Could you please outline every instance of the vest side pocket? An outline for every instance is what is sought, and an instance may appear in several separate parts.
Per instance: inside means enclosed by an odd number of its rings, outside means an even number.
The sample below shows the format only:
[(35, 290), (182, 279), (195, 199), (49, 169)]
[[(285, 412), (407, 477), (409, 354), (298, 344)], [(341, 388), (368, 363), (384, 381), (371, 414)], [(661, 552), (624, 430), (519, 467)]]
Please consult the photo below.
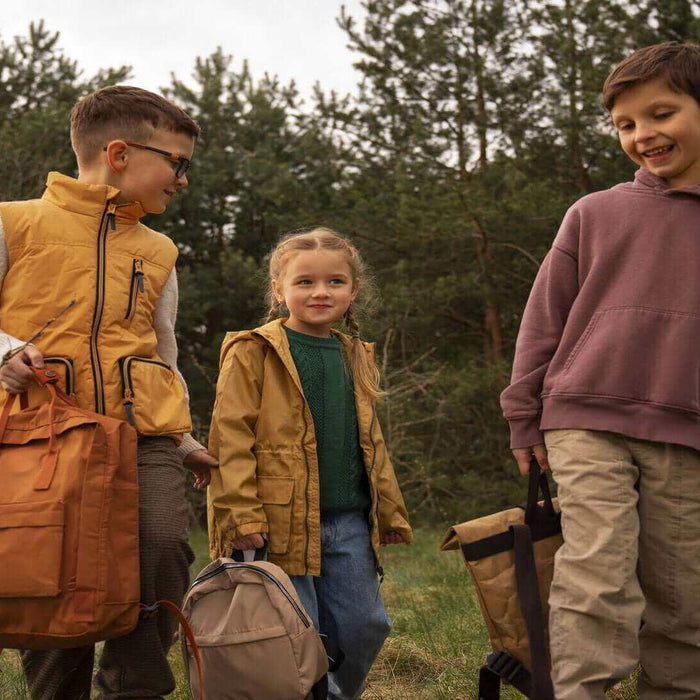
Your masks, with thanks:
[(123, 404), (127, 420), (142, 435), (159, 435), (180, 434), (191, 431), (189, 408), (182, 383), (168, 364), (162, 361), (132, 355), (121, 358), (119, 362), (122, 385)]
[(75, 390), (74, 373), (74, 365), (73, 360), (65, 357), (55, 356), (44, 357), (44, 365), (49, 368), (57, 372), (59, 379), (59, 386), (69, 395), (73, 394)]
[(129, 322), (132, 320), (137, 307), (139, 293), (143, 293), (145, 288), (144, 282), (143, 263), (143, 259), (132, 259), (132, 271), (128, 303), (125, 318)]

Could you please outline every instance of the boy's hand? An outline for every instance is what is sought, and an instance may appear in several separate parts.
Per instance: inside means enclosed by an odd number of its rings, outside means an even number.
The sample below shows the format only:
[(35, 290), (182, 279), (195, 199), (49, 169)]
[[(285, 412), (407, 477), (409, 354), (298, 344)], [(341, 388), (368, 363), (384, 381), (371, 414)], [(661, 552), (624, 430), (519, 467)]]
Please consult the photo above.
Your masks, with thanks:
[(32, 366), (39, 368), (44, 368), (43, 355), (39, 349), (29, 343), (0, 368), (0, 383), (5, 390), (11, 394), (21, 393), (27, 390), (34, 380), (34, 374), (30, 368)]
[(408, 544), (408, 542), (402, 534), (398, 532), (393, 530), (389, 530), (381, 536), (380, 541), (381, 546), (404, 543)]
[(512, 450), (520, 472), (524, 476), (528, 476), (532, 454), (534, 454), (542, 472), (549, 470), (547, 451), (543, 443), (526, 448), (516, 448)]
[(264, 540), (262, 534), (254, 533), (256, 534), (247, 535), (233, 541), (231, 544), (233, 550), (247, 550), (260, 549), (264, 544)]
[(219, 467), (218, 461), (204, 449), (199, 449), (191, 452), (185, 457), (183, 463), (186, 469), (192, 471), (195, 476), (194, 489), (201, 490), (207, 487), (211, 481), (211, 476), (210, 469)]

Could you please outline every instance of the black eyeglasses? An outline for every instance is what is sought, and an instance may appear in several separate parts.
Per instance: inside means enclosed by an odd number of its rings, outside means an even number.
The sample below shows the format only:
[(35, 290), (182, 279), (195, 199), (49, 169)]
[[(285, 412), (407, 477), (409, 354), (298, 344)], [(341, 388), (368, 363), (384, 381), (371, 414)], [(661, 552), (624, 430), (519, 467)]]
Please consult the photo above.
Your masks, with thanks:
[[(166, 158), (173, 163), (177, 163), (177, 167), (175, 170), (176, 179), (181, 177), (191, 168), (191, 160), (188, 158), (182, 155), (135, 142), (128, 141), (124, 141), (127, 145), (156, 153)], [(103, 150), (106, 151), (109, 146), (105, 146)]]

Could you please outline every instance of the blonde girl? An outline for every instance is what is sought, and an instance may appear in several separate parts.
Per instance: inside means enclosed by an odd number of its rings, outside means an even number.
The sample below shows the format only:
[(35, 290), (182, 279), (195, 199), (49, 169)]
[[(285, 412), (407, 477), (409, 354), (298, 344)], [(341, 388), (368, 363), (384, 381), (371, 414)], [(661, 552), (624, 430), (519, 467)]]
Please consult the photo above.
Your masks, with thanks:
[[(329, 697), (340, 700), (360, 697), (369, 670), (391, 627), (379, 591), (378, 545), (411, 542), (411, 528), (377, 418), (376, 401), (381, 392), (372, 346), (361, 341), (355, 310), (356, 299), (366, 286), (363, 264), (356, 248), (345, 238), (325, 227), (286, 236), (270, 254), (269, 322), (254, 330), (227, 334), (222, 346), (220, 374), (210, 436), (210, 452), (220, 460), (220, 470), (213, 470), (209, 496), (209, 532), (212, 557), (230, 556), (232, 551), (259, 548), (267, 537), (268, 558), (286, 571), (317, 628), (337, 642), (347, 657), (339, 670), (329, 676)], [(348, 333), (333, 329), (341, 321)]]

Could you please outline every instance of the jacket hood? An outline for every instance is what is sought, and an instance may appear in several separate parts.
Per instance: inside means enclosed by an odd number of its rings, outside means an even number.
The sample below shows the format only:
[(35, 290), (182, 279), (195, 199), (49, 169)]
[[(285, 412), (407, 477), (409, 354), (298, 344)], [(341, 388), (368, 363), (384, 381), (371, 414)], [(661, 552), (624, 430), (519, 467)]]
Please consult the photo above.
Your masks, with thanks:
[[(287, 318), (279, 318), (255, 329), (250, 330), (227, 332), (222, 343), (220, 358), (220, 368), (228, 352), (235, 343), (240, 341), (261, 339), (268, 343), (283, 359), (293, 363), (290, 352), (288, 339), (283, 325)], [(347, 350), (351, 345), (352, 341), (350, 336), (334, 329), (330, 330), (342, 342)], [(373, 352), (374, 344), (362, 341), (365, 348), (368, 352)]]
[[(118, 188), (105, 184), (87, 184), (76, 179), (54, 171), (49, 173), (47, 179), (47, 186), (42, 198), (66, 210), (85, 215), (98, 217), (102, 215), (105, 206), (112, 202), (121, 192)], [(147, 214), (139, 202), (133, 202), (124, 204), (117, 204), (114, 212), (118, 220), (134, 223)]]
[(635, 185), (655, 190), (666, 195), (685, 194), (700, 197), (700, 183), (684, 187), (672, 187), (666, 179), (658, 176), (643, 168), (641, 168), (635, 172)]

